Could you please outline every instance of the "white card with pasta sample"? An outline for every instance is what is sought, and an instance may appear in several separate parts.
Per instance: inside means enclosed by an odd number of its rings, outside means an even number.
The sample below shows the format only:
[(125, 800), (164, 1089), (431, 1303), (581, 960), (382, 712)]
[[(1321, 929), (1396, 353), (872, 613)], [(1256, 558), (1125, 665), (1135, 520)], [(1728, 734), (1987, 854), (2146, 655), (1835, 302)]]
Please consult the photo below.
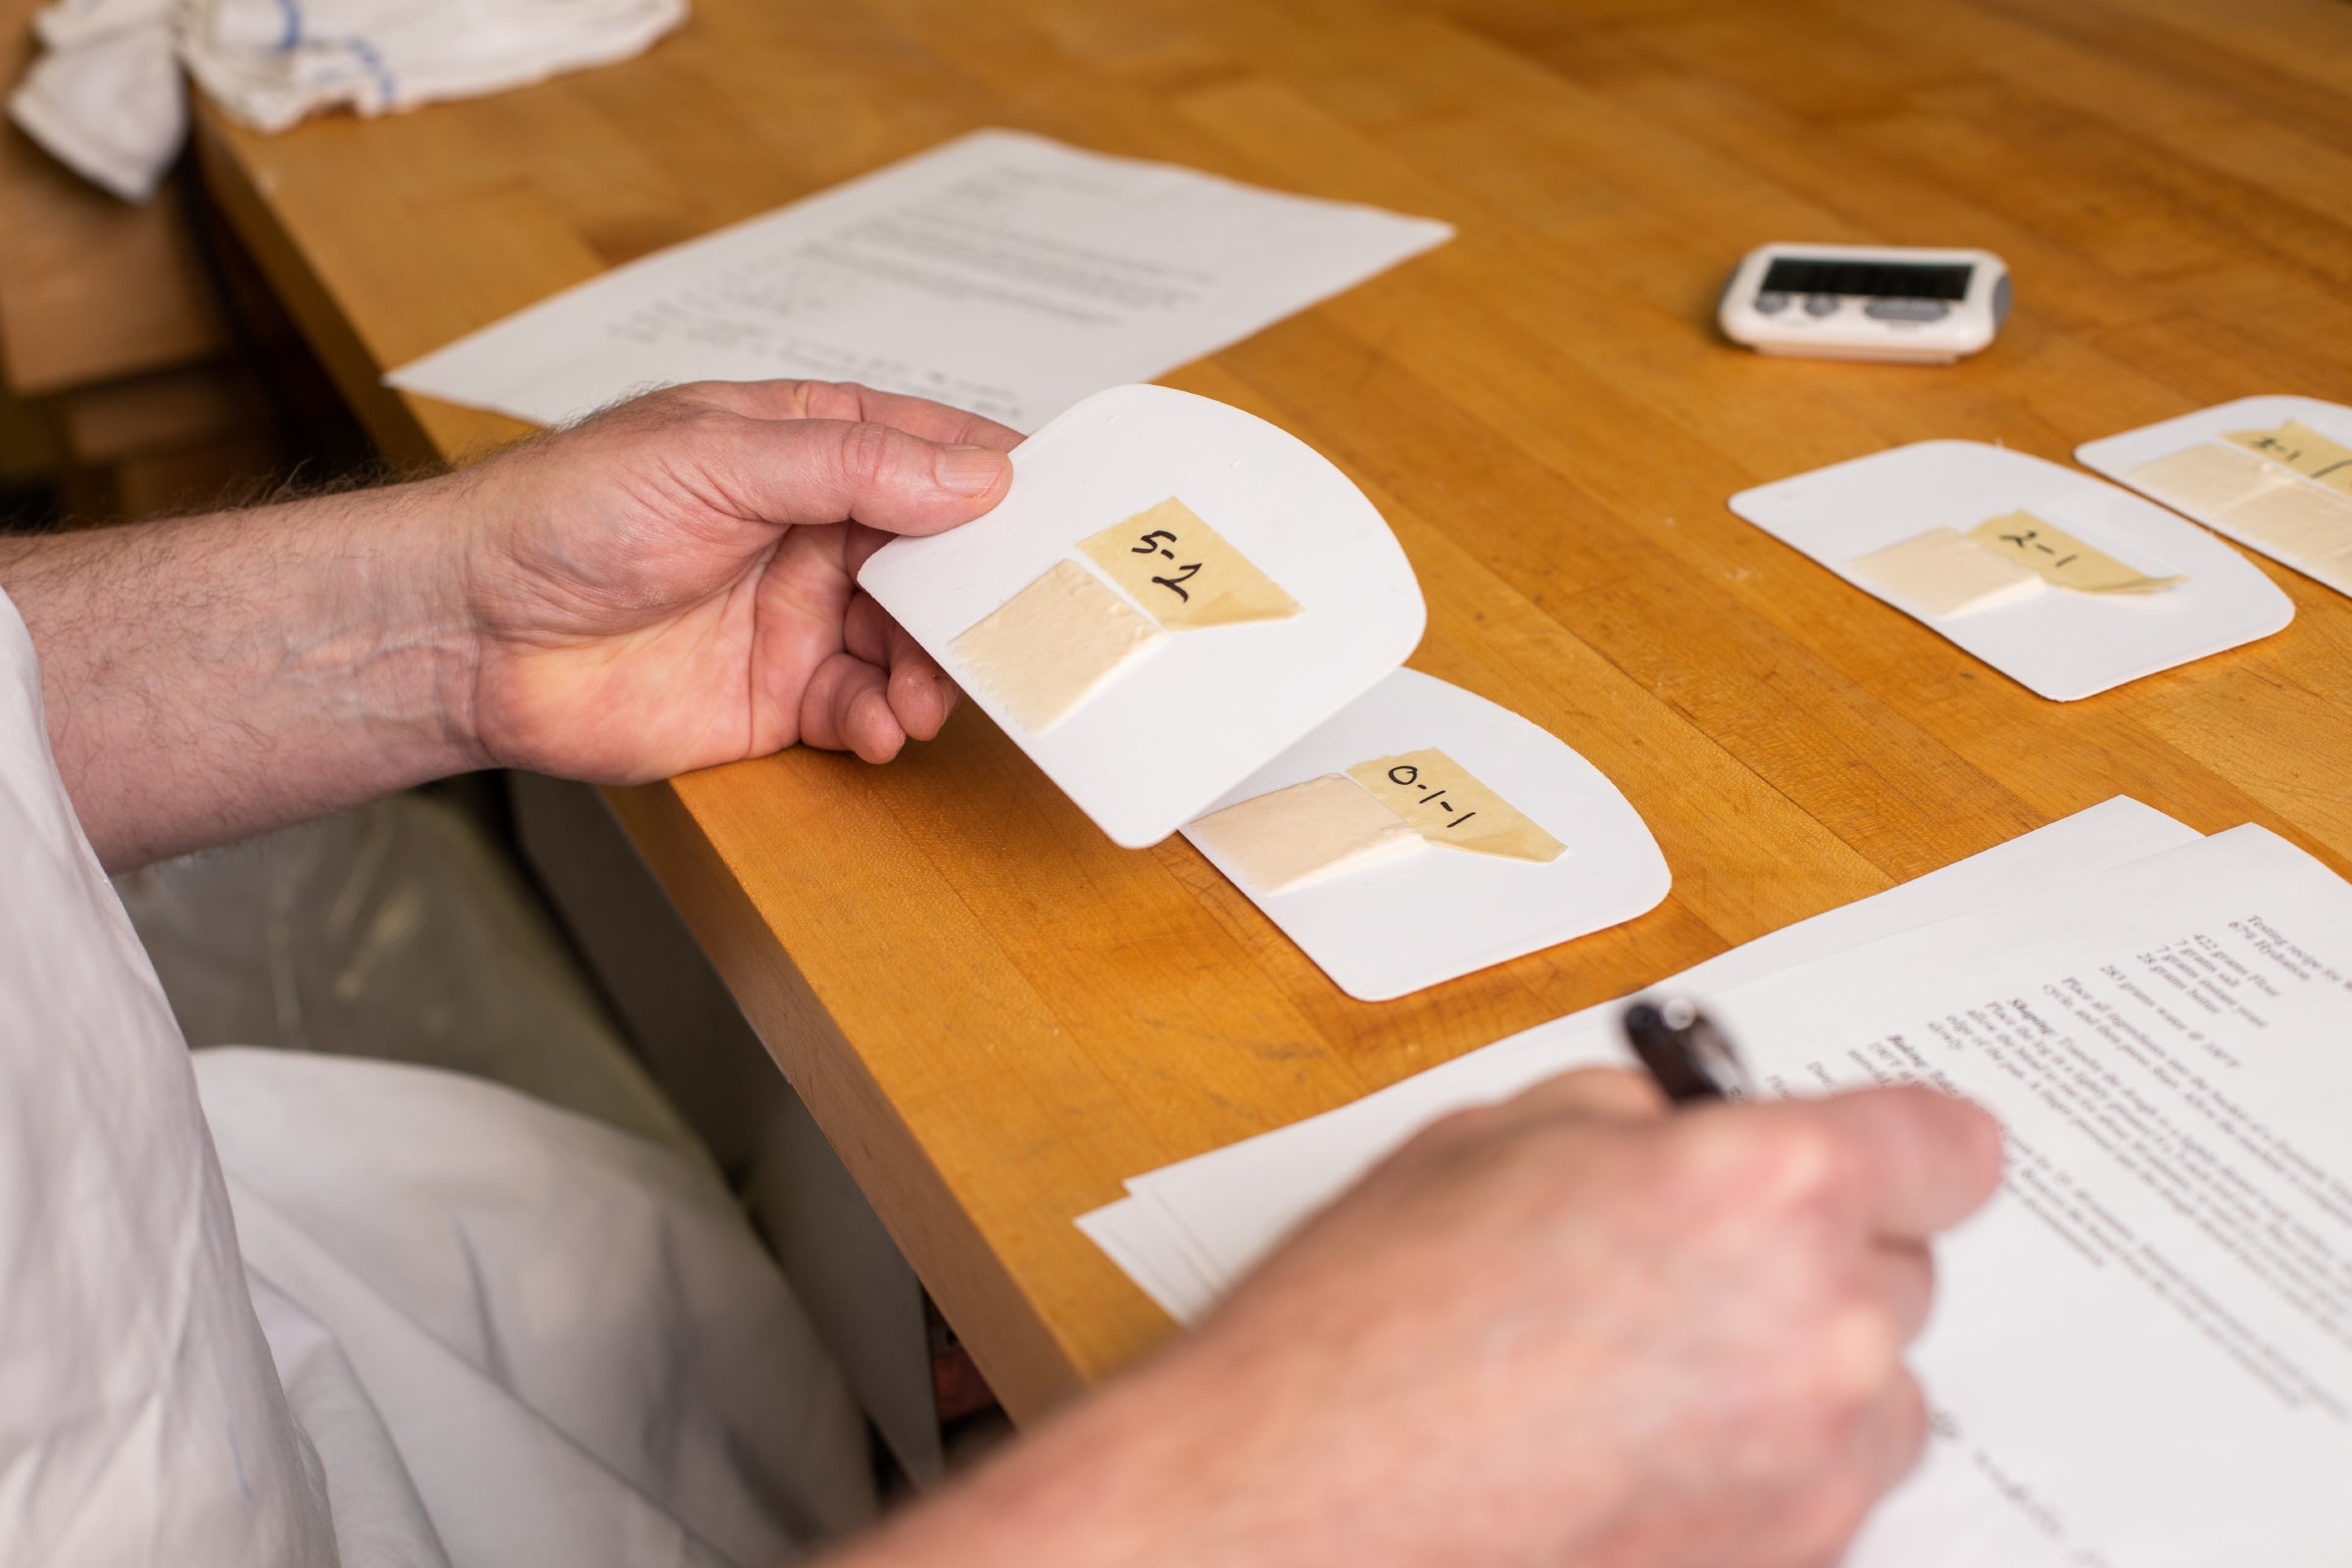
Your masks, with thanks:
[(1401, 664), (1420, 640), (1426, 610), (1412, 569), (1380, 513), (1331, 462), (1276, 426), (1215, 401), (1158, 386), (1130, 385), (1087, 397), (1014, 450), (1012, 488), (989, 514), (940, 536), (892, 541), (865, 563), (858, 581), (1116, 844), (1137, 849), (1159, 841)]
[(1937, 440), (1907, 445), (1751, 489), (1731, 498), (1732, 511), (2045, 698), (2071, 702), (2258, 639), (2283, 628), (2292, 619), (2292, 604), (2261, 570), (2218, 539), (2138, 496), (2051, 462), (1978, 442)]
[(1662, 902), (1672, 883), (1667, 863), (1638, 811), (1599, 770), (1555, 736), (1484, 698), (1415, 670), (1399, 669), (1228, 793), (1183, 832), (1348, 996), (1382, 1002), (1634, 918)]
[(2277, 395), (2240, 399), (2082, 445), (2075, 452), (2078, 461), (2337, 591), (2352, 596), (2352, 408), (2312, 398)]

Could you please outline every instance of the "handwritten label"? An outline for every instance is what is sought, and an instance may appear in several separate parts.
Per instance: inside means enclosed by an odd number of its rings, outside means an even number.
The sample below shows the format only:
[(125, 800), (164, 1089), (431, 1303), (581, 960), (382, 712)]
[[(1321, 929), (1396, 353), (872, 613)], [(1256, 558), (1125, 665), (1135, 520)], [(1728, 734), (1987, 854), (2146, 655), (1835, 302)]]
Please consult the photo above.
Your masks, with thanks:
[(2276, 429), (2233, 432), (2226, 439), (2292, 471), (2343, 493), (2352, 494), (2352, 450), (2295, 420), (2290, 420)]
[(1177, 630), (1293, 617), (1301, 612), (1298, 602), (1177, 498), (1171, 497), (1112, 527), (1080, 541), (1080, 549), (1164, 627)]
[(1565, 846), (1440, 751), (1434, 748), (1359, 762), (1348, 772), (1431, 843), (1475, 853), (1536, 862), (1549, 862), (1565, 852)]
[(2183, 576), (2153, 577), (2132, 568), (2037, 516), (2020, 510), (1977, 524), (1966, 537), (1996, 553), (2023, 563), (2055, 587), (2095, 595), (2156, 592), (2187, 579)]

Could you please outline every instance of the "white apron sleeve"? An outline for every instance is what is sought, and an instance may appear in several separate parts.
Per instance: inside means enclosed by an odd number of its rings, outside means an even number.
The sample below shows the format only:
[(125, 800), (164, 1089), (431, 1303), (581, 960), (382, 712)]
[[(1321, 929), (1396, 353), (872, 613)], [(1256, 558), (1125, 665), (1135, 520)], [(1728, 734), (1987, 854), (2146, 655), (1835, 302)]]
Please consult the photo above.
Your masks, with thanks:
[(10, 1560), (60, 1568), (148, 1562), (313, 1566), (337, 1560), (320, 1476), (284, 1399), (247, 1290), (222, 1179), (201, 1112), (189, 1056), (152, 970), (75, 818), (49, 751), (33, 647), (12, 603), (0, 595), (0, 1540)]

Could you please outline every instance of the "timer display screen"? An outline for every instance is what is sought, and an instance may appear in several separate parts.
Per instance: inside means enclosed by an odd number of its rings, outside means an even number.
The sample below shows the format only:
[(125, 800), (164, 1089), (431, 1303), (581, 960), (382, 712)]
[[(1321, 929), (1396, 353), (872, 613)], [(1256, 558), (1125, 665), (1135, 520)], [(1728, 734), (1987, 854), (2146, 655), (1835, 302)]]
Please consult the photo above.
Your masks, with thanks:
[(1896, 263), (1847, 259), (1811, 259), (1783, 257), (1772, 261), (1762, 280), (1761, 291), (1796, 295), (1813, 294), (1926, 299), (1957, 302), (1965, 299), (1975, 268), (1969, 265)]

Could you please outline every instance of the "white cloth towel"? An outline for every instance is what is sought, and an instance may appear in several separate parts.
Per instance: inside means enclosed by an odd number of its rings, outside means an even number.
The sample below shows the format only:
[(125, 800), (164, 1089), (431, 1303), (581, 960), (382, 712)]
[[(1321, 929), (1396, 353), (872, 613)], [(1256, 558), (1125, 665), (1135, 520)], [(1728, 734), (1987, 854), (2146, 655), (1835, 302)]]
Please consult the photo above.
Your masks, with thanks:
[(265, 132), (281, 130), (321, 109), (346, 108), (368, 117), (440, 100), (481, 95), (633, 57), (678, 25), (687, 14), (687, 0), (60, 0), (34, 17), (34, 31), (46, 47), (9, 100), (10, 118), (68, 166), (128, 201), (151, 196), (184, 139), (188, 113), (177, 63), (232, 117)]

